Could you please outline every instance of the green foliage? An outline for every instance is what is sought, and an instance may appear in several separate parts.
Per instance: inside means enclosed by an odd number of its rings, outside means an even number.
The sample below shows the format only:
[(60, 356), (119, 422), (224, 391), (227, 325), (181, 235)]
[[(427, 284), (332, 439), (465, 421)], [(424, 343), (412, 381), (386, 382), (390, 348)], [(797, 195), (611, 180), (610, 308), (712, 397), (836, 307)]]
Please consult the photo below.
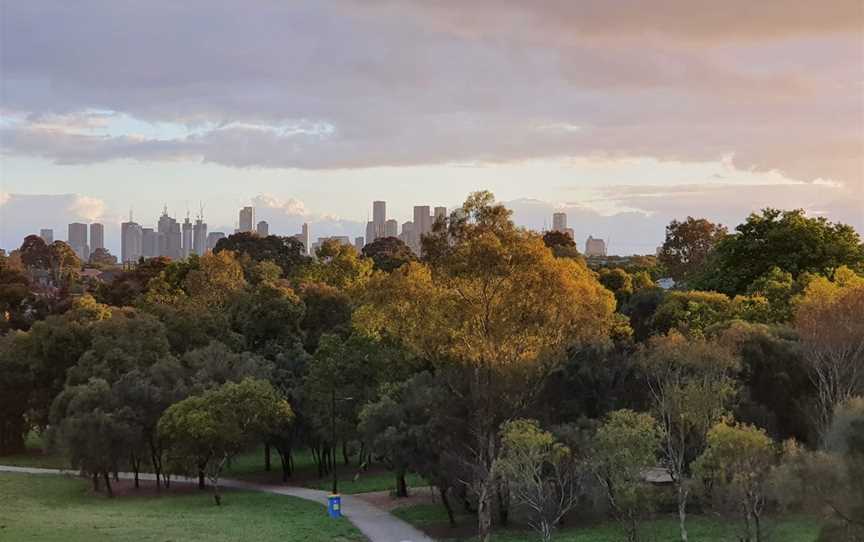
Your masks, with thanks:
[(599, 271), (599, 279), (600, 283), (615, 295), (619, 307), (623, 305), (634, 291), (633, 277), (622, 269), (618, 268), (608, 269), (610, 268), (604, 268)]
[(219, 240), (212, 251), (217, 254), (223, 252), (232, 252), (238, 255), (246, 255), (254, 261), (259, 262), (268, 261), (278, 265), (285, 277), (292, 277), (298, 274), (310, 262), (310, 258), (305, 254), (309, 247), (304, 247), (302, 242), (293, 237), (282, 237), (273, 235), (262, 237), (252, 232), (239, 232)]
[(613, 513), (622, 525), (629, 541), (639, 540), (639, 523), (645, 513), (651, 511), (653, 503), (653, 490), (644, 480), (644, 475), (647, 470), (656, 466), (661, 434), (657, 423), (649, 414), (635, 412), (631, 410), (617, 410), (609, 414), (598, 429), (593, 442), (591, 468), (605, 493)]
[(412, 261), (416, 261), (416, 257), (408, 246), (402, 241), (396, 237), (382, 237), (368, 243), (362, 248), (362, 256), (372, 259), (375, 269), (388, 273), (400, 267), (404, 264)]
[(305, 283), (300, 290), (300, 294), (305, 306), (305, 311), (300, 325), (305, 335), (304, 344), (308, 352), (314, 353), (317, 348), (321, 336), (326, 333), (347, 337), (351, 330), (352, 305), (349, 296), (343, 291), (335, 287), (321, 283)]
[(351, 245), (344, 244), (336, 240), (327, 240), (316, 251), (316, 260), (306, 268), (301, 278), (306, 282), (320, 282), (347, 291), (360, 286), (368, 279), (372, 272), (373, 266), (373, 260), (363, 256)]
[(717, 244), (727, 235), (727, 229), (721, 225), (716, 225), (705, 219), (696, 219), (688, 216), (686, 220), (682, 222), (674, 220), (666, 227), (666, 237), (659, 254), (659, 261), (667, 270), (670, 276), (678, 282), (687, 282), (700, 273), (709, 255)]
[(693, 336), (702, 336), (709, 327), (722, 323), (730, 319), (735, 315), (732, 302), (725, 294), (714, 292), (692, 291), (672, 291), (666, 295), (653, 316), (652, 326), (658, 333), (665, 333), (673, 330)]
[(31, 286), (30, 281), (24, 270), (13, 264), (12, 259), (2, 255), (0, 259), (0, 335), (11, 329), (25, 329), (29, 327), (32, 316), (30, 315), (28, 299), (30, 295)]
[(249, 378), (237, 383), (229, 382), (198, 395), (189, 397), (169, 407), (158, 422), (158, 434), (168, 442), (169, 456), (173, 464), (185, 473), (206, 472), (213, 484), (216, 503), (221, 504), (218, 485), (219, 478), (227, 461), (253, 442), (261, 439), (279, 426), (290, 423), (294, 416), (289, 404), (281, 398), (268, 382)]
[(735, 233), (727, 236), (717, 244), (705, 267), (704, 273), (692, 284), (701, 289), (718, 291), (732, 296), (745, 293), (750, 285), (776, 268), (783, 272), (789, 273), (796, 279), (806, 272), (826, 276), (843, 265), (860, 270), (864, 264), (864, 247), (859, 236), (851, 226), (830, 222), (824, 217), (808, 218), (803, 210), (783, 211), (765, 208), (760, 214), (751, 214), (744, 223), (738, 226)]
[(580, 489), (579, 476), (571, 450), (565, 445), (557, 441), (553, 434), (542, 429), (536, 420), (516, 419), (501, 426), (501, 451), (493, 466), (493, 472), (507, 481), (507, 486), (517, 502), (527, 507), (530, 511), (529, 525), (546, 541), (551, 540), (553, 531), (559, 522), (577, 503)]
[(769, 476), (777, 458), (773, 442), (763, 430), (747, 424), (732, 424), (725, 420), (713, 426), (707, 434), (707, 447), (700, 457), (695, 460), (692, 469), (696, 478), (709, 484), (710, 495), (717, 507), (726, 512), (731, 512), (742, 519), (744, 526), (744, 541), (762, 541), (764, 536)]

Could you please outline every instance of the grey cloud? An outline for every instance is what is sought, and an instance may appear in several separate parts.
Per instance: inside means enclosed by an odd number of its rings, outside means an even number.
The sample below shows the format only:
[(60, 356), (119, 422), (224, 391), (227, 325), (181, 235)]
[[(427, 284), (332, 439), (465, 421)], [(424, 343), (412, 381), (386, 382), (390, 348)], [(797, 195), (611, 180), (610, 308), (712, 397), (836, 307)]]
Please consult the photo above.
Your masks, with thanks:
[[(90, 163), (122, 158), (141, 160), (198, 160), (236, 167), (299, 168), (348, 168), (474, 161), (503, 161), (552, 156), (651, 156), (666, 160), (703, 161), (733, 153), (738, 167), (780, 171), (806, 182), (820, 177), (842, 180), (864, 193), (863, 105), (860, 99), (861, 31), (864, 15), (858, 0), (839, 0), (826, 5), (802, 0), (757, 2), (738, 0), (711, 5), (684, 0), (643, 3), (635, 0), (522, 2), (511, 1), (437, 2), (253, 2), (242, 5), (197, 0), (179, 3), (64, 2), (56, 1), (9, 3), (5, 12), (3, 71), (7, 87), (3, 108), (32, 115), (31, 122), (5, 127), (0, 135), (6, 153), (44, 156), (61, 163)], [(147, 121), (219, 127), (191, 135), (157, 140), (50, 130), (36, 124), (51, 113), (82, 115), (93, 108), (113, 110)], [(335, 128), (327, 137), (248, 128), (249, 123), (278, 127), (301, 122), (324, 123)], [(537, 130), (539, 126), (580, 125), (579, 132)]]

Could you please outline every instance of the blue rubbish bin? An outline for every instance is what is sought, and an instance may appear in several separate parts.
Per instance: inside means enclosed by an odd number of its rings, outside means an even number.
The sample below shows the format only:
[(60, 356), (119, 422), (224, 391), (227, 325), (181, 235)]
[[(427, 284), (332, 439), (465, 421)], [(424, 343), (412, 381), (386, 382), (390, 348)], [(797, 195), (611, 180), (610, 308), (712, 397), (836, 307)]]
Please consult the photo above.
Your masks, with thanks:
[(328, 496), (328, 515), (333, 518), (341, 518), (341, 495), (337, 494), (332, 494)]

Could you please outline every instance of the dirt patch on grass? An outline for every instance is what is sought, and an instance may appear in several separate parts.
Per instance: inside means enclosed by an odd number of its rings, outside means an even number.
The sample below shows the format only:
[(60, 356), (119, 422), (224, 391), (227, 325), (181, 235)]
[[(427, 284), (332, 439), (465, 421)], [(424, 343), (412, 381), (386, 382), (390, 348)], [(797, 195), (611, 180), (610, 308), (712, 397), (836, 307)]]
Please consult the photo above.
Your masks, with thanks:
[(434, 504), (438, 502), (438, 498), (434, 488), (429, 487), (409, 488), (409, 497), (396, 497), (394, 492), (390, 491), (384, 491), (361, 493), (353, 495), (377, 507), (387, 511), (406, 506), (413, 506), (421, 504)]
[[(207, 489), (199, 490), (196, 483), (192, 483), (180, 482), (172, 480), (168, 488), (163, 487), (157, 488), (154, 480), (140, 480), (138, 489), (134, 485), (134, 481), (122, 479), (118, 481), (112, 480), (111, 485), (114, 496), (118, 498), (127, 497), (164, 497), (187, 494), (193, 494), (212, 495), (212, 489), (208, 487)], [(104, 482), (100, 486), (100, 490), (98, 494), (105, 495)], [(220, 492), (228, 491), (224, 487)]]

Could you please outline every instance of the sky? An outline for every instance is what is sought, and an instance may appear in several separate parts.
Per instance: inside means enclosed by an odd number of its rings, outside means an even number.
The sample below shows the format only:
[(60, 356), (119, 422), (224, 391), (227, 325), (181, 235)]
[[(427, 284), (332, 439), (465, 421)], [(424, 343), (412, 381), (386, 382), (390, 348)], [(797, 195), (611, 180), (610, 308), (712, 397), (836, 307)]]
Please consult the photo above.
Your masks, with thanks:
[(565, 211), (581, 248), (587, 235), (608, 239), (612, 254), (654, 253), (670, 220), (699, 215), (732, 227), (763, 207), (798, 208), (864, 229), (864, 4), (858, 0), (736, 0), (696, 2), (689, 0), (488, 0), (168, 1), (0, 0), (0, 248), (16, 248), (24, 236), (50, 226), (64, 240), (69, 221), (103, 221), (110, 250), (119, 252), (119, 223), (130, 215), (145, 226), (153, 226), (164, 205), (178, 218), (203, 212), (211, 230), (232, 231), (240, 206), (253, 204), (274, 233), (292, 234), (309, 221), (313, 235), (363, 235), (373, 200), (387, 200), (389, 217), (410, 221), (414, 205), (455, 207), (473, 190), (488, 189), (513, 210), (516, 223), (536, 229), (551, 225), (551, 213)]

